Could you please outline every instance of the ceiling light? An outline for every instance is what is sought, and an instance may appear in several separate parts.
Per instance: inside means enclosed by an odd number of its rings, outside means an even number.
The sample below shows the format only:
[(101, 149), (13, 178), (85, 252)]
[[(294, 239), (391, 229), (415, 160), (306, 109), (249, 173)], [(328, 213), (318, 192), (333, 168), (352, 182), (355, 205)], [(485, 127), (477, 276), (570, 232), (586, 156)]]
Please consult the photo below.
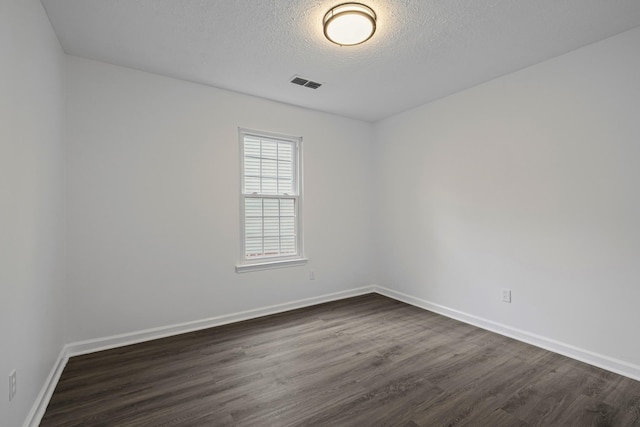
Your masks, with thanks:
[(369, 7), (359, 3), (345, 3), (334, 7), (328, 11), (323, 20), (324, 32), (325, 36), (332, 42), (342, 46), (350, 46), (359, 44), (368, 40), (374, 33), (376, 29), (376, 13)]

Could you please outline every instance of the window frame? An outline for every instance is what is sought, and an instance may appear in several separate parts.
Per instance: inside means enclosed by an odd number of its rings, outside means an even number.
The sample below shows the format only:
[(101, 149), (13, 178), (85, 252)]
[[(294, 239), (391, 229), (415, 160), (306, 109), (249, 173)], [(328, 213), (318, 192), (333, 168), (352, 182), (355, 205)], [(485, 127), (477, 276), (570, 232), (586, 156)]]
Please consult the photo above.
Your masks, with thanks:
[[(302, 163), (303, 155), (302, 137), (288, 135), (238, 127), (238, 135), (240, 156), (240, 189), (239, 193), (240, 229), (240, 245), (239, 262), (236, 266), (236, 272), (240, 273), (252, 271), (297, 266), (306, 264), (308, 260), (304, 255), (303, 234), (303, 167)], [(293, 199), (295, 216), (294, 224), (296, 237), (296, 253), (291, 255), (265, 256), (247, 260), (246, 253), (245, 218), (245, 200), (255, 196), (265, 199)], [(266, 194), (260, 193), (245, 193), (245, 140), (246, 136), (292, 143), (294, 151), (293, 160), (293, 172), (294, 176), (293, 184), (295, 190), (293, 195)]]

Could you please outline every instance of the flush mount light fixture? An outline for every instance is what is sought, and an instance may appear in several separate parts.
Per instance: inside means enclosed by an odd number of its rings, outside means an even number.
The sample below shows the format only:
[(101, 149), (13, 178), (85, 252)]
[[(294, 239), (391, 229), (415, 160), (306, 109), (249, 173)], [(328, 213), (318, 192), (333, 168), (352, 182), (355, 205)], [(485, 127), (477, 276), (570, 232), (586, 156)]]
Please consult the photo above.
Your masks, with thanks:
[(372, 9), (365, 5), (358, 3), (345, 3), (334, 7), (327, 12), (323, 19), (324, 33), (327, 39), (334, 43), (343, 46), (350, 46), (360, 44), (370, 39), (376, 29), (376, 14)]

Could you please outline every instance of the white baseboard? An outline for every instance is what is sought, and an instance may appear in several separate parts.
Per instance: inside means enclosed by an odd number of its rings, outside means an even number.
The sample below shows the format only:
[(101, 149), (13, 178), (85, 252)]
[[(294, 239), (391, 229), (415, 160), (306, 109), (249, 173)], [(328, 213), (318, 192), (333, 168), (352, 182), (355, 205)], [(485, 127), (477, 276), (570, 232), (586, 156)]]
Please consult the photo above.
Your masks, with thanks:
[(67, 363), (68, 358), (65, 346), (61, 351), (35, 401), (22, 427), (37, 427), (40, 423), (49, 402), (61, 375)]
[(123, 334), (72, 343), (68, 345), (68, 357), (75, 356), (124, 346), (195, 331), (260, 317), (284, 312), (296, 309), (374, 292), (373, 285), (359, 288), (343, 291), (265, 307), (189, 322), (171, 325)]
[(394, 290), (379, 286), (374, 286), (375, 292), (393, 299), (410, 304), (429, 311), (493, 332), (560, 354), (585, 363), (640, 381), (640, 366), (577, 347), (542, 336), (518, 329), (499, 323), (453, 309)]
[(35, 427), (39, 425), (62, 372), (70, 357), (124, 346), (241, 321), (284, 312), (296, 309), (374, 292), (387, 297), (469, 324), (590, 364), (615, 373), (640, 381), (640, 366), (632, 364), (508, 326), (424, 300), (410, 295), (383, 287), (373, 285), (251, 310), (189, 322), (67, 344), (62, 350), (24, 423), (24, 427)]

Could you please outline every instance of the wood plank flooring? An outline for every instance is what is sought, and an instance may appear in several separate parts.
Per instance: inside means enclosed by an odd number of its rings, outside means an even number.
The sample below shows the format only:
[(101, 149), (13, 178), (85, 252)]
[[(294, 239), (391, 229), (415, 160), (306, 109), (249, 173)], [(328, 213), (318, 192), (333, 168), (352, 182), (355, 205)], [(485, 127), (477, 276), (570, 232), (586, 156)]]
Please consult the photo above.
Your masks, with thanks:
[(492, 426), (640, 426), (640, 383), (553, 353), (374, 294), (370, 294), (234, 324), (71, 358), (63, 373), (40, 426)]

